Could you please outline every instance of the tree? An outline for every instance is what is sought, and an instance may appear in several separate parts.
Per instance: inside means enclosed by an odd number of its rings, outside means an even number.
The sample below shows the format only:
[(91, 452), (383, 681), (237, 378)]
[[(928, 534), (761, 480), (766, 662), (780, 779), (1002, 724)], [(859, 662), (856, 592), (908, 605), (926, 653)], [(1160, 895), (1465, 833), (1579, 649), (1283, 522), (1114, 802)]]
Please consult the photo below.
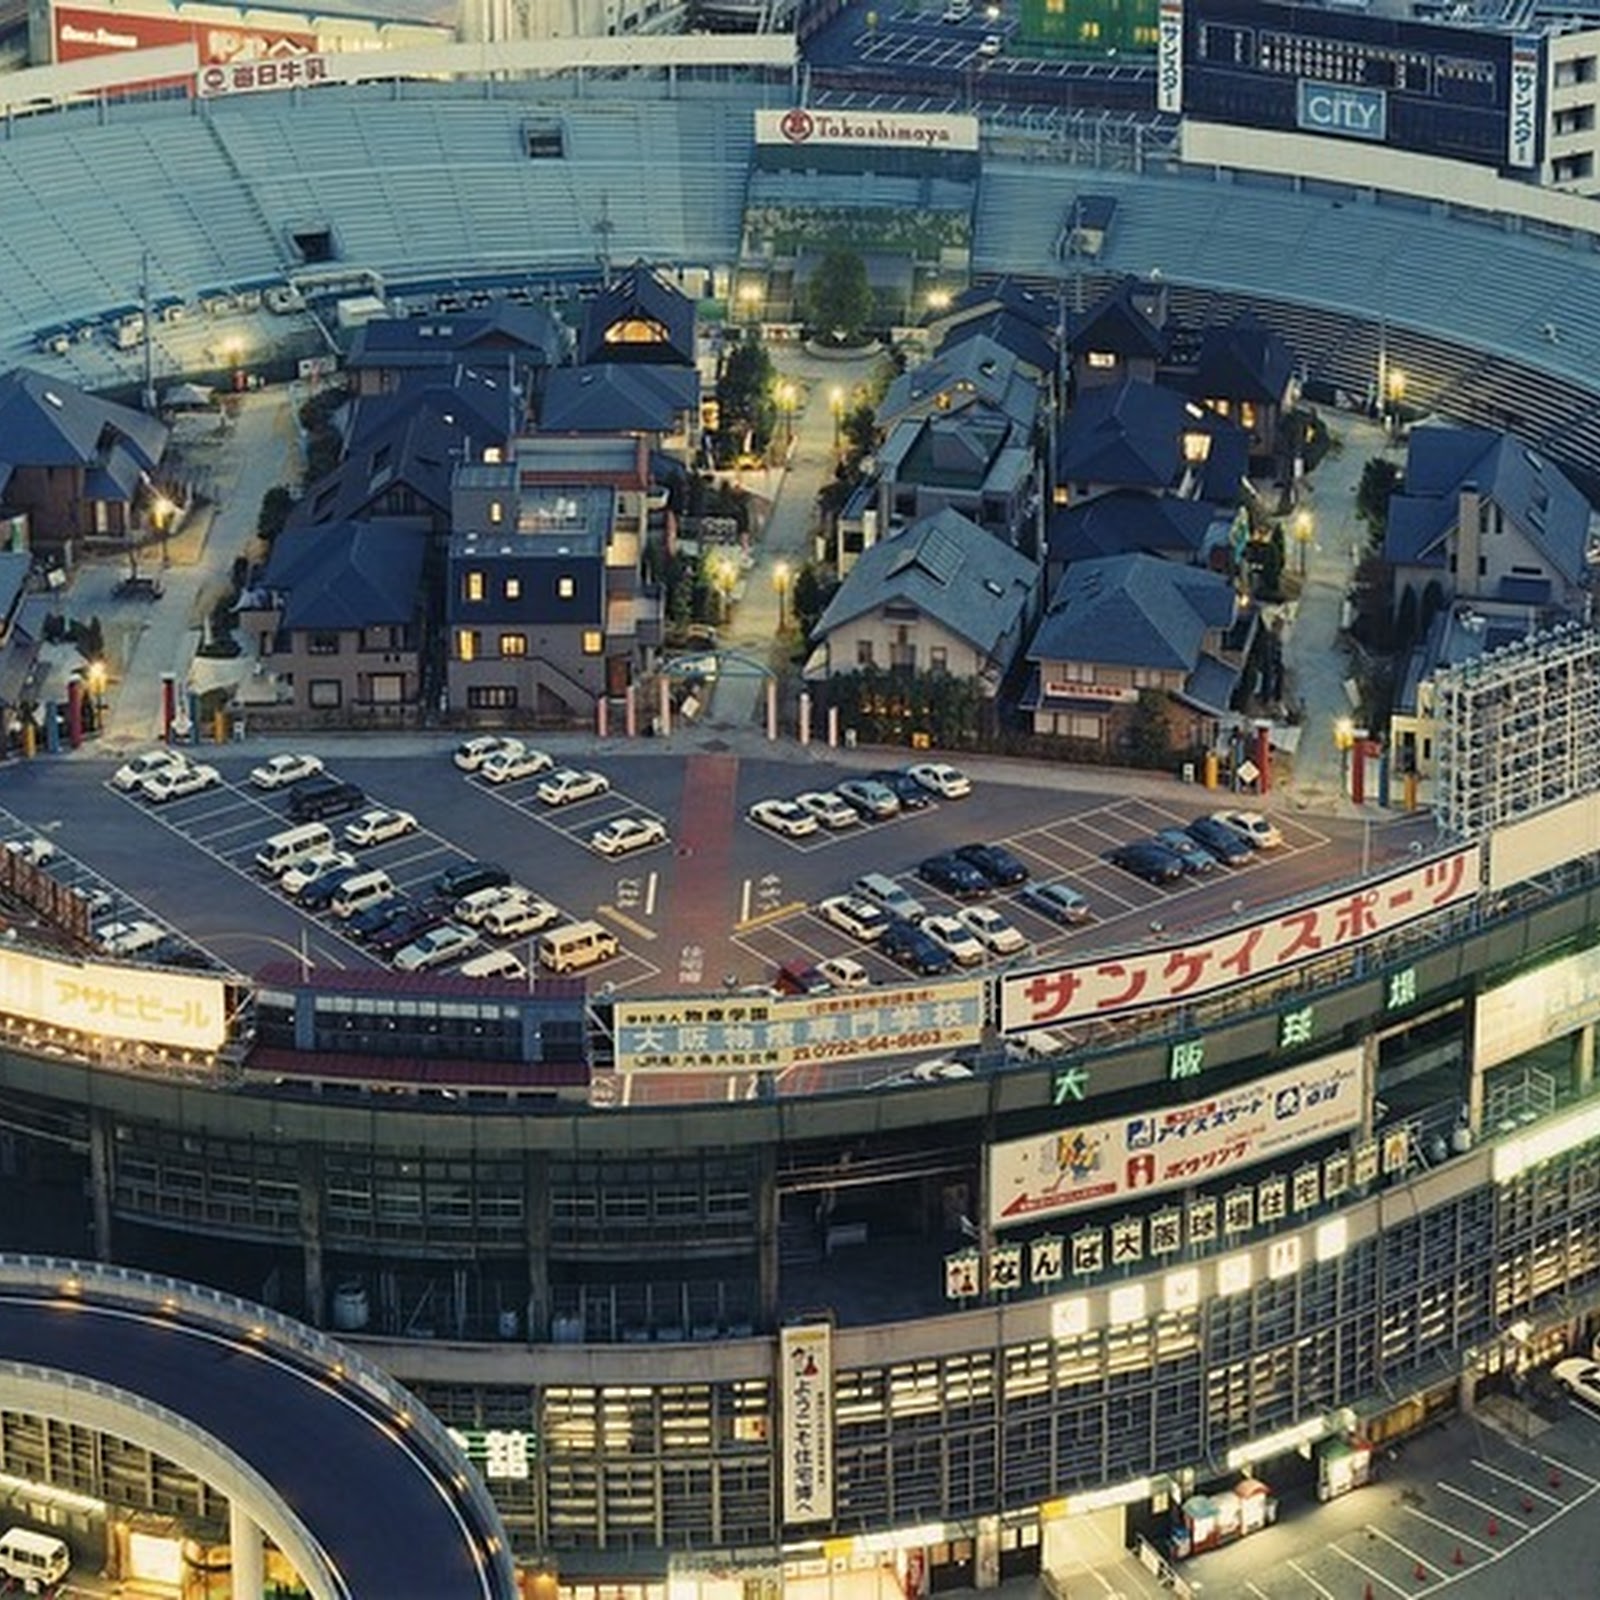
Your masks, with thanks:
[(1374, 549), (1381, 548), (1390, 500), (1399, 487), (1402, 475), (1398, 465), (1381, 456), (1374, 456), (1364, 464), (1357, 492), (1357, 511), (1368, 526), (1369, 542)]
[(295, 503), (292, 491), (285, 484), (270, 487), (264, 495), (258, 513), (256, 531), (258, 538), (269, 546), (285, 526), (287, 518)]
[(806, 290), (804, 308), (807, 319), (817, 336), (825, 342), (845, 346), (859, 344), (874, 312), (874, 301), (864, 260), (854, 251), (836, 248), (828, 251), (817, 264)]
[(1146, 688), (1139, 691), (1138, 701), (1131, 715), (1128, 730), (1129, 752), (1135, 764), (1142, 767), (1158, 767), (1166, 765), (1171, 758), (1171, 732), (1168, 720), (1168, 703), (1166, 694), (1159, 690)]
[(793, 587), (792, 601), (795, 620), (802, 637), (808, 639), (839, 586), (837, 578), (826, 568), (815, 563), (807, 563), (796, 575)]
[(732, 454), (761, 453), (772, 435), (775, 412), (772, 396), (774, 365), (765, 347), (758, 338), (741, 340), (727, 356), (718, 386), (720, 425), (722, 435)]

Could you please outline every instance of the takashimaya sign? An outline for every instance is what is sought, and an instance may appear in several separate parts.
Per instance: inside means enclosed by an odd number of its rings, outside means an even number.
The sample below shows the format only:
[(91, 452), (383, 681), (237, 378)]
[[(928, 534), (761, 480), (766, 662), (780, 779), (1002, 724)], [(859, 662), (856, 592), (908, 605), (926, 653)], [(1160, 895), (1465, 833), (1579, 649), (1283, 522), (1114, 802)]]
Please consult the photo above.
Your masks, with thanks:
[(1480, 851), (1472, 846), (1320, 900), (1192, 942), (1115, 953), (1071, 965), (1005, 976), (1001, 989), (1001, 1030), (1007, 1034), (1197, 999), (1345, 949), (1475, 897), (1480, 887)]
[(971, 115), (894, 112), (864, 112), (797, 107), (782, 111), (760, 110), (755, 112), (755, 143), (767, 146), (847, 146), (975, 152), (979, 149), (978, 119)]
[(990, 1149), (990, 1222), (997, 1228), (1228, 1178), (1295, 1148), (1359, 1126), (1363, 1103), (1361, 1048), (1356, 1047), (1186, 1103), (1099, 1121), (1070, 1124), (1037, 1136), (997, 1144)]
[(830, 1325), (821, 1323), (786, 1327), (781, 1330), (779, 1387), (782, 1422), (783, 1520), (790, 1525), (832, 1520), (834, 1509), (833, 1464), (833, 1424), (834, 1392)]

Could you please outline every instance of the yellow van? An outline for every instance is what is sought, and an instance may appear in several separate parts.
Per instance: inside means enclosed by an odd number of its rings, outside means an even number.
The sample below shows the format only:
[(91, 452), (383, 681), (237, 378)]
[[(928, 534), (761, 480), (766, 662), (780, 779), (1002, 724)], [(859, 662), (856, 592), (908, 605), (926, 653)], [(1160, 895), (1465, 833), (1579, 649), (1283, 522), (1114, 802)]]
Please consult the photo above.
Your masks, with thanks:
[(560, 974), (598, 964), (615, 956), (619, 950), (616, 935), (598, 922), (590, 920), (571, 923), (552, 929), (540, 938), (538, 948), (539, 962), (554, 972)]

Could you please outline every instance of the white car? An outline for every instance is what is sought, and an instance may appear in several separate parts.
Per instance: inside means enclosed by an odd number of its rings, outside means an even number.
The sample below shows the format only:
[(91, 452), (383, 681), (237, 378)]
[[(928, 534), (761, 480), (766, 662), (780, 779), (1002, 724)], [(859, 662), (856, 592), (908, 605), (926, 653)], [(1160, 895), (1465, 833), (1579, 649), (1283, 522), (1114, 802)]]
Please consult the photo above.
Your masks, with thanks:
[(610, 781), (600, 772), (586, 769), (561, 768), (551, 772), (538, 784), (537, 793), (540, 801), (552, 806), (560, 806), (584, 800), (607, 793), (610, 789)]
[(443, 963), (476, 947), (480, 942), (480, 935), (474, 930), (448, 921), (421, 935), (395, 953), (391, 963), (397, 971), (420, 971)]
[(492, 908), (483, 919), (482, 928), (489, 935), (501, 938), (516, 938), (539, 932), (561, 920), (564, 915), (560, 908), (548, 901), (528, 894), (507, 900)]
[(356, 865), (355, 857), (346, 851), (323, 851), (287, 869), (276, 882), (290, 898), (296, 897), (300, 892), (331, 872), (346, 869), (353, 869)]
[(970, 929), (957, 916), (942, 914), (930, 914), (922, 919), (920, 925), (923, 931), (960, 966), (980, 965), (984, 957), (984, 947)]
[(499, 785), (534, 776), (553, 767), (552, 758), (544, 752), (534, 749), (521, 748), (514, 750), (499, 750), (486, 758), (478, 770), (479, 776), (489, 783)]
[(967, 797), (972, 791), (972, 782), (968, 775), (949, 763), (939, 762), (927, 762), (913, 765), (907, 769), (911, 777), (931, 792), (945, 799), (955, 799)]
[(919, 1063), (907, 1073), (902, 1081), (928, 1082), (969, 1079), (974, 1076), (973, 1069), (965, 1063), (951, 1059), (937, 1058)]
[(406, 835), (418, 827), (416, 818), (409, 811), (375, 808), (366, 811), (344, 827), (342, 835), (345, 843), (357, 848), (373, 846)]
[(982, 57), (996, 57), (1000, 55), (1003, 47), (1002, 36), (997, 33), (989, 33), (984, 36), (977, 48), (977, 54)]
[(159, 772), (182, 768), (187, 765), (187, 757), (181, 750), (167, 748), (157, 748), (142, 752), (118, 768), (111, 780), (114, 787), (123, 792), (130, 792), (141, 788), (145, 779)]
[(1552, 1370), (1552, 1376), (1576, 1398), (1583, 1400), (1590, 1406), (1600, 1408), (1600, 1365), (1589, 1359), (1575, 1357), (1558, 1362)]
[(13, 839), (6, 842), (4, 849), (35, 867), (45, 867), (57, 857), (57, 849), (49, 839), (42, 836), (32, 836)]
[(325, 764), (315, 754), (295, 753), (274, 756), (264, 763), (252, 769), (249, 775), (250, 782), (257, 787), (272, 790), (286, 787), (323, 772)]
[(794, 801), (781, 799), (769, 799), (756, 802), (750, 806), (748, 813), (749, 820), (784, 836), (794, 838), (807, 836), (816, 832), (819, 826), (818, 819)]
[(162, 943), (166, 936), (164, 930), (154, 923), (141, 919), (130, 919), (101, 923), (93, 929), (94, 942), (107, 954), (117, 956), (132, 956), (148, 950)]
[(646, 817), (619, 817), (608, 823), (590, 835), (589, 844), (592, 849), (606, 856), (616, 856), (666, 843), (668, 838), (667, 828), (659, 819)]
[(1232, 828), (1246, 838), (1256, 850), (1274, 849), (1282, 845), (1283, 839), (1280, 830), (1262, 813), (1254, 811), (1229, 811), (1225, 810), (1212, 813), (1212, 819)]
[(824, 827), (831, 830), (843, 830), (859, 825), (860, 817), (858, 812), (833, 790), (823, 791), (807, 791), (796, 796), (794, 803), (811, 815)]
[(1027, 941), (1023, 934), (1000, 913), (991, 906), (977, 905), (965, 907), (956, 913), (958, 919), (988, 951), (999, 956), (1015, 954), (1027, 949)]
[(871, 942), (881, 937), (889, 923), (888, 914), (880, 907), (861, 896), (849, 895), (837, 895), (822, 900), (817, 907), (818, 914), (833, 926), (864, 942)]
[(824, 959), (817, 963), (817, 971), (834, 988), (847, 991), (863, 989), (870, 985), (870, 976), (866, 968), (859, 962), (848, 956), (837, 956)]
[(472, 926), (481, 925), (489, 914), (504, 904), (526, 900), (531, 896), (532, 891), (522, 886), (511, 884), (479, 889), (456, 901), (451, 914), (462, 922)]
[(454, 766), (463, 771), (476, 772), (490, 756), (499, 752), (521, 752), (525, 747), (522, 740), (509, 736), (489, 735), (471, 737), (459, 744), (453, 754)]
[(141, 780), (140, 791), (147, 800), (157, 804), (199, 793), (219, 785), (222, 780), (218, 769), (208, 764), (198, 763), (164, 768), (148, 774)]

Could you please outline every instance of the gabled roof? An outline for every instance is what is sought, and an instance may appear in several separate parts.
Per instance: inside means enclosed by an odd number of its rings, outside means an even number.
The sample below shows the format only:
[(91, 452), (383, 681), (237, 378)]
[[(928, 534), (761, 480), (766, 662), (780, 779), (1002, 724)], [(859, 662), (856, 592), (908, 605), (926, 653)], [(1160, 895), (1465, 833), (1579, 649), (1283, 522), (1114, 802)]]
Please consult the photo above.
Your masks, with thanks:
[(1052, 330), (1003, 308), (997, 308), (958, 322), (945, 334), (938, 348), (942, 352), (976, 336), (986, 337), (1009, 351), (1023, 364), (1042, 374), (1049, 375), (1055, 372), (1056, 356)]
[(1219, 517), (1215, 508), (1207, 502), (1131, 489), (1118, 489), (1049, 512), (1046, 537), (1049, 562), (1060, 564), (1113, 555), (1177, 553), (1190, 560), (1205, 551), (1208, 532)]
[(1233, 622), (1236, 600), (1230, 581), (1210, 571), (1140, 554), (1077, 561), (1067, 568), (1036, 633), (1027, 658), (1032, 661), (1077, 662), (1190, 672), (1200, 663), (1207, 631), (1226, 628)]
[[(1559, 468), (1512, 436), (1478, 428), (1428, 424), (1411, 431), (1403, 485), (1391, 498), (1383, 548), (1386, 559), (1397, 565), (1445, 566), (1448, 538), (1458, 525), (1460, 493), (1473, 485), (1483, 499), (1492, 501), (1564, 580), (1572, 585), (1587, 581), (1592, 506)], [(1470, 580), (1459, 586), (1470, 591)]]
[(685, 414), (696, 412), (699, 404), (699, 377), (694, 367), (640, 363), (603, 362), (554, 370), (547, 380), (539, 424), (546, 431), (584, 433), (675, 433)]
[(955, 412), (937, 412), (901, 419), (889, 432), (877, 454), (881, 474), (896, 481), (946, 487), (976, 489), (981, 487), (1003, 449), (1015, 438), (1015, 427), (1001, 412), (981, 401)]
[(424, 527), (380, 520), (368, 522), (343, 522), (284, 530), (275, 540), (260, 586), (281, 595), (283, 629), (349, 630), (409, 622), (417, 612), (422, 568), (429, 537)]
[(955, 410), (981, 400), (998, 409), (1024, 430), (1032, 430), (1039, 406), (1039, 386), (1019, 371), (1017, 357), (990, 337), (980, 334), (941, 350), (929, 360), (896, 376), (877, 409), (878, 426), (886, 430), (906, 415)]
[(975, 316), (985, 316), (993, 312), (1003, 312), (1030, 325), (1048, 335), (1054, 331), (1058, 318), (1058, 305), (1055, 297), (1029, 288), (1011, 277), (1003, 277), (991, 283), (970, 286), (952, 298), (949, 310), (938, 320), (951, 322)]
[(1195, 372), (1189, 383), (1190, 393), (1201, 399), (1224, 399), (1274, 405), (1281, 404), (1294, 373), (1294, 356), (1281, 336), (1248, 312), (1225, 326), (1208, 326), (1203, 335)]
[[(695, 303), (641, 262), (625, 272), (584, 306), (576, 359), (585, 364), (621, 358), (643, 361), (694, 364), (696, 313)], [(618, 345), (606, 343), (606, 333), (617, 324), (634, 318), (659, 323), (663, 337), (660, 345)]]
[(866, 549), (838, 588), (815, 630), (819, 637), (858, 617), (872, 614), (888, 603), (909, 606), (985, 654), (992, 654), (1016, 624), (1033, 596), (1035, 565), (957, 511), (946, 508), (924, 517)]
[(433, 313), (423, 317), (374, 319), (356, 329), (346, 363), (352, 370), (452, 363), (467, 355), (484, 362), (493, 351), (512, 351), (524, 362), (552, 366), (560, 359), (563, 341), (559, 323), (544, 306), (501, 300), (485, 308), (456, 313)]
[(134, 409), (103, 400), (57, 378), (22, 366), (0, 376), (0, 476), (4, 467), (90, 467), (102, 462), (114, 441), (119, 441), (141, 471), (154, 471), (166, 447), (169, 431), (160, 421)]
[[(1085, 390), (1077, 399), (1061, 430), (1057, 454), (1057, 482), (1140, 488), (1161, 492), (1178, 487), (1185, 475), (1184, 435), (1198, 432), (1212, 436), (1212, 453), (1222, 449), (1227, 456), (1218, 463), (1226, 473), (1235, 459), (1243, 467), (1243, 434), (1238, 428), (1175, 390), (1154, 384), (1126, 381)], [(1202, 473), (1208, 491), (1220, 493), (1223, 486), (1208, 472)], [(1238, 484), (1236, 474), (1228, 487), (1236, 498)]]
[(1168, 345), (1168, 334), (1147, 316), (1134, 299), (1141, 288), (1139, 280), (1129, 277), (1119, 281), (1081, 315), (1068, 319), (1068, 347), (1074, 356), (1091, 351), (1108, 352), (1127, 358), (1159, 359), (1165, 355)]
[(354, 398), (346, 447), (353, 450), (376, 434), (391, 433), (401, 428), (407, 418), (424, 411), (432, 411), (443, 426), (461, 428), (476, 442), (502, 444), (526, 423), (526, 398), (511, 388), (504, 369), (461, 364), (448, 371), (427, 370), (411, 375), (398, 390)]

